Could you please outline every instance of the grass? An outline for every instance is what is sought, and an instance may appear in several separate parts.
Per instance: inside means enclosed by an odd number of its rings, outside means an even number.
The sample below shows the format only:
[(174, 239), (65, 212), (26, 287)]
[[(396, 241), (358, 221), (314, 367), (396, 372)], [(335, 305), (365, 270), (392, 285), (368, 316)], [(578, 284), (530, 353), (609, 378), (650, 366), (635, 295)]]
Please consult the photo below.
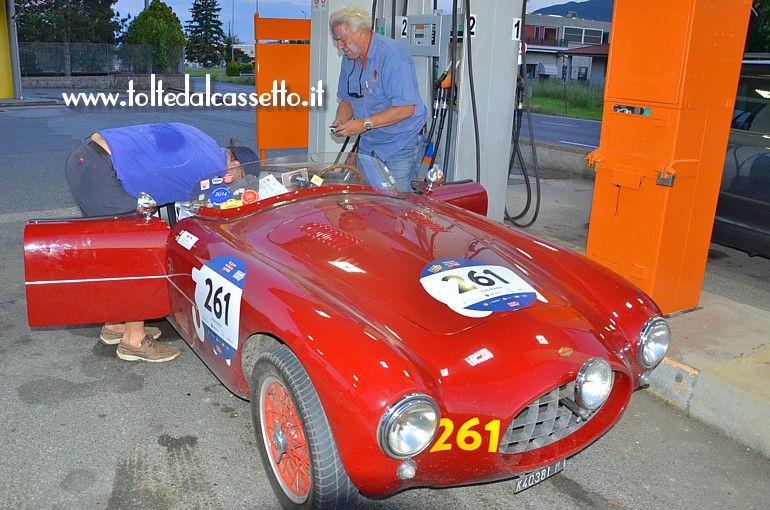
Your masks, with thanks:
[(240, 84), (251, 85), (255, 84), (255, 77), (242, 77), (226, 76), (225, 69), (216, 67), (208, 68), (199, 68), (185, 67), (185, 73), (192, 77), (201, 77), (208, 74), (211, 75), (211, 80), (216, 81)]
[[(603, 108), (603, 89), (578, 82), (567, 82), (565, 87), (563, 80), (531, 80), (529, 84), (532, 91), (530, 102), (533, 113), (571, 117), (594, 120), (601, 120)], [(565, 109), (565, 92), (567, 100)]]

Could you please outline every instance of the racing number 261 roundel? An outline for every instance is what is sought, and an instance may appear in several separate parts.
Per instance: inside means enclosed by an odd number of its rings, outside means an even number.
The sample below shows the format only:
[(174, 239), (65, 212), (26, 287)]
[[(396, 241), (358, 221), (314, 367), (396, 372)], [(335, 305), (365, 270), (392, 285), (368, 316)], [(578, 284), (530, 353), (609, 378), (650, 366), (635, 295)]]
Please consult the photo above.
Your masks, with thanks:
[(469, 317), (484, 317), (496, 311), (512, 310), (529, 306), (538, 298), (534, 288), (511, 270), (505, 267), (485, 264), (467, 259), (441, 259), (428, 264), (422, 271), (420, 281), (425, 290), (433, 297), (456, 312)]
[(195, 293), (195, 303), (199, 313), (202, 324), (195, 324), (198, 335), (201, 341), (208, 339), (211, 343), (215, 354), (224, 358), (228, 363), (234, 357), (238, 347), (238, 339), (241, 297), (246, 275), (246, 268), (244, 263), (237, 258), (226, 256), (213, 258), (199, 269), (193, 268), (192, 277), (196, 284)]

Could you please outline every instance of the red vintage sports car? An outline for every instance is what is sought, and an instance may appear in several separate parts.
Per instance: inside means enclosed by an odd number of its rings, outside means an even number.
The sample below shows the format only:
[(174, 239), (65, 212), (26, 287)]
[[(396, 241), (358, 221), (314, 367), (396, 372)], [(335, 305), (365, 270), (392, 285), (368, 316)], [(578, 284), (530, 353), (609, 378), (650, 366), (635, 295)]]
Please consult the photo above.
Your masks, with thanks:
[(668, 349), (670, 330), (655, 302), (627, 281), (571, 250), (485, 218), (487, 201), (485, 189), (473, 182), (419, 186), (413, 194), (396, 192), (391, 176), (378, 161), (359, 155), (322, 154), (262, 161), (250, 166), (248, 182), (236, 190), (224, 172), (198, 182), (188, 203), (175, 204), (179, 220), (167, 222), (153, 215), (152, 200), (146, 199), (136, 215), (113, 218), (30, 221), (24, 239), (28, 319), (33, 327), (166, 316), (193, 350), (233, 393), (250, 400), (258, 447), (275, 494), (284, 507), (338, 508), (352, 505), (358, 493), (381, 498), (412, 487), (442, 487), (515, 478), (517, 493), (564, 469), (566, 459), (587, 447), (617, 423), (635, 389), (643, 386)]

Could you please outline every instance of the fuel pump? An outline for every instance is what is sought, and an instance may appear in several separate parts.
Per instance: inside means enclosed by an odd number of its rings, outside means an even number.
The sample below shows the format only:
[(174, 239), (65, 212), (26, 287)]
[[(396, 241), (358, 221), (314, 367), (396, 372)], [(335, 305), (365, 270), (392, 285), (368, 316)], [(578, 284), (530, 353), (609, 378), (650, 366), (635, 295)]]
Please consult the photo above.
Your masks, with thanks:
[(433, 152), (426, 156), (427, 164), (440, 164), (449, 180), (473, 179), (485, 186), (489, 196), (489, 217), (502, 221), (504, 216), (510, 152), (519, 41), (523, 28), (523, 0), (504, 2), (490, 0), (462, 0), (462, 6), (455, 5), (451, 15), (436, 11), (429, 0), (407, 2), (359, 0), (313, 0), (311, 46), (311, 83), (324, 82), (327, 93), (325, 109), (311, 109), (309, 151), (338, 151), (343, 141), (329, 137), (327, 127), (333, 119), (336, 108), (335, 94), (341, 58), (329, 32), (328, 23), (330, 13), (344, 5), (353, 5), (373, 12), (375, 19), (374, 28), (380, 35), (391, 36), (403, 44), (414, 59), (422, 99), (427, 106), (434, 105), (434, 111), (429, 113), (430, 124), (428, 131), (434, 138)]
[[(509, 165), (509, 176), (517, 164), (521, 171), (526, 189), (526, 203), (519, 213), (510, 214), (506, 206), (504, 219), (521, 228), (529, 227), (535, 222), (539, 214), (541, 199), (541, 189), (536, 147), (534, 141), (533, 125), (527, 90), (527, 83), (526, 72), (521, 72), (518, 77), (516, 91), (516, 104), (514, 112), (514, 123), (512, 137), (512, 147)], [(533, 164), (532, 168), (535, 186), (534, 209), (529, 220), (522, 220), (530, 213), (533, 205), (532, 201), (533, 195), (528, 166), (525, 162), (521, 148), (521, 131), (523, 118), (526, 113), (528, 120), (528, 132)], [(519, 65), (521, 69), (526, 69), (526, 54), (522, 51)]]
[[(649, 294), (666, 314), (698, 307), (719, 191), (751, 3), (747, 0), (727, 2), (705, 0), (678, 2), (655, 0), (643, 3), (616, 2), (613, 21), (600, 145), (589, 157), (597, 167), (586, 255), (627, 278)], [(652, 23), (667, 37), (649, 38), (647, 28)]]

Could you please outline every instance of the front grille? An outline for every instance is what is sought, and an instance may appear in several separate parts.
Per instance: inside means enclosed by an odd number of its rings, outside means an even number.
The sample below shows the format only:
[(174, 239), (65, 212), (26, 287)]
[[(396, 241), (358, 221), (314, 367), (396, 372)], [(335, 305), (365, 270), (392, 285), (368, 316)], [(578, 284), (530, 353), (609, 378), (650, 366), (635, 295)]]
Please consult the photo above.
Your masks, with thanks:
[(500, 443), (499, 453), (508, 454), (527, 452), (553, 443), (571, 434), (580, 428), (592, 417), (593, 413), (586, 419), (580, 418), (561, 402), (561, 399), (574, 399), (575, 382), (573, 381), (545, 394), (531, 403), (518, 414), (508, 427)]

